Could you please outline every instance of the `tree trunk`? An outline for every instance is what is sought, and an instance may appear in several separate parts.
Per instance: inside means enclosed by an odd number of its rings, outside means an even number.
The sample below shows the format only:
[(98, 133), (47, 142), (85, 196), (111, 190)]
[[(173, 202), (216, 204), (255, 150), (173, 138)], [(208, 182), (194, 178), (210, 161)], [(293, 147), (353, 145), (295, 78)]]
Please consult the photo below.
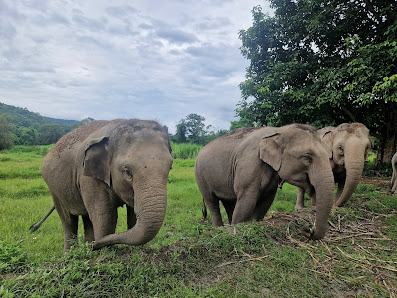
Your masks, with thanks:
[(390, 163), (394, 153), (396, 152), (397, 140), (397, 110), (392, 108), (385, 120), (386, 122), (383, 128), (382, 133), (380, 140), (380, 144), (378, 150), (375, 165), (376, 167), (382, 163)]

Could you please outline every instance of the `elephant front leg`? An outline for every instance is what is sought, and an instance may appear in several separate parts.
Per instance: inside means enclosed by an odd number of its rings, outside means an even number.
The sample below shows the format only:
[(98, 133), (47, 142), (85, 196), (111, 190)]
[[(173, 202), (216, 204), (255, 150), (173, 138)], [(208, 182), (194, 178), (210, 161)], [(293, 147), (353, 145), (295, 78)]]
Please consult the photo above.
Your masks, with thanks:
[(95, 240), (94, 236), (94, 232), (93, 225), (88, 215), (83, 215), (82, 217), (84, 226), (84, 230), (85, 240), (86, 241), (90, 243), (94, 241)]
[(134, 211), (134, 208), (129, 206), (130, 205), (126, 205), (127, 213), (127, 228), (130, 229), (134, 226), (135, 226), (137, 220), (136, 215)]
[(253, 218), (255, 208), (260, 197), (260, 193), (258, 188), (251, 187), (243, 190), (237, 195), (237, 200), (232, 219), (232, 224), (237, 224), (243, 222), (249, 221)]
[(297, 187), (297, 197), (296, 204), (294, 208), (296, 209), (294, 210), (299, 210), (304, 209), (304, 200), (305, 192), (303, 188)]
[(274, 188), (276, 189), (263, 193), (260, 200), (256, 206), (253, 213), (252, 220), (262, 220), (266, 214), (270, 207), (274, 201), (277, 192), (277, 188)]
[(394, 182), (393, 186), (391, 190), (392, 195), (393, 194), (396, 194), (397, 192), (397, 178)]
[(337, 202), (338, 201), (340, 197), (343, 192), (345, 185), (345, 180), (339, 180), (341, 181), (337, 181), (337, 187), (336, 196), (334, 202)]
[(117, 208), (119, 204), (118, 197), (108, 188), (106, 184), (99, 180), (87, 176), (81, 177), (80, 190), (84, 205), (89, 215), (89, 218), (92, 223), (95, 241), (101, 240), (104, 236), (115, 233), (118, 216)]

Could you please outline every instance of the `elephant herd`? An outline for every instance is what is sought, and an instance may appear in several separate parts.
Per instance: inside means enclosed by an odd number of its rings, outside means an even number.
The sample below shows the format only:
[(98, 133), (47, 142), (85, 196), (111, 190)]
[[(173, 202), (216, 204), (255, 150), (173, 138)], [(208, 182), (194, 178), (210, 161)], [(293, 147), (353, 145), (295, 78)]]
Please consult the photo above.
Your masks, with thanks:
[[(168, 134), (161, 125), (153, 121), (132, 119), (128, 120), (117, 119), (110, 121), (94, 121), (79, 127), (60, 139), (43, 159), (42, 175), (49, 188), (54, 204), (48, 215), (55, 209), (60, 217), (64, 232), (64, 251), (70, 250), (70, 240), (77, 236), (78, 216), (82, 216), (86, 241), (91, 242), (94, 250), (114, 244), (141, 245), (153, 239), (158, 232), (165, 217), (167, 201), (167, 178), (173, 162)], [(302, 209), (306, 192), (312, 199), (312, 205), (316, 212), (315, 228), (303, 227), (303, 234), (310, 239), (322, 239), (326, 233), (328, 217), (332, 206), (342, 206), (351, 196), (360, 181), (365, 161), (372, 146), (369, 130), (361, 123), (351, 123), (317, 130), (308, 125), (296, 124), (278, 127), (241, 128), (214, 140), (201, 149), (196, 160), (195, 169), (196, 180), (204, 202), (203, 214), (206, 218), (206, 205), (209, 209), (214, 227), (223, 225), (219, 201), (225, 207), (229, 223), (236, 224), (246, 221), (263, 219), (274, 200), (278, 188), (285, 182), (298, 186), (298, 195), (295, 209)], [(127, 205), (127, 232), (116, 233), (117, 207)], [(393, 172), (395, 177), (397, 154), (393, 158)], [(45, 219), (32, 227), (36, 230)], [(337, 183), (336, 197), (334, 199), (334, 187)], [(397, 180), (391, 191), (396, 192)]]

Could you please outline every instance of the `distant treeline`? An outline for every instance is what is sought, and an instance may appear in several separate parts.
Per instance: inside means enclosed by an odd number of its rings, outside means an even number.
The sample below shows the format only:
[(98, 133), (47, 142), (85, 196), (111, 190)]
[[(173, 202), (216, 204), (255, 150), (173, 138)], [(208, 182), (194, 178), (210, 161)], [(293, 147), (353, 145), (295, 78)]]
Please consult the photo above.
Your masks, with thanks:
[(90, 118), (79, 121), (58, 119), (43, 117), (37, 113), (31, 112), (25, 108), (20, 108), (13, 106), (0, 103), (0, 150), (12, 147), (14, 145), (47, 145), (52, 144), (59, 140), (64, 135), (83, 123), (93, 120)]
[[(81, 125), (95, 119), (89, 118), (79, 121), (59, 119), (44, 117), (37, 113), (32, 112), (25, 108), (20, 108), (13, 106), (0, 103), (0, 150), (10, 148), (14, 145), (47, 145), (56, 143), (62, 136)], [(205, 126), (204, 122), (205, 118), (196, 114), (189, 114), (186, 118), (181, 120), (177, 126), (177, 131), (174, 135), (170, 134), (171, 141), (178, 144), (185, 143), (200, 145), (201, 146), (206, 144), (215, 138), (227, 133), (229, 130), (212, 130), (210, 126)]]

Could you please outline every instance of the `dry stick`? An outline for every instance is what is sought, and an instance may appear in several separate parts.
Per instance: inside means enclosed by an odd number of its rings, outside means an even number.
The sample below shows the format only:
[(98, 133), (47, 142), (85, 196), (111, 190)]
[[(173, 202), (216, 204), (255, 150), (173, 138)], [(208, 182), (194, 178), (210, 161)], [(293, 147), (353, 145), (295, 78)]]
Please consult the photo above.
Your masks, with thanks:
[(394, 295), (395, 290), (395, 288), (394, 290), (391, 286), (390, 287), (384, 279), (383, 282), (383, 283), (388, 291), (390, 295), (390, 297), (396, 297), (395, 293)]
[[(381, 268), (395, 272), (397, 272), (397, 269), (393, 267), (389, 266), (384, 266), (376, 264), (373, 264), (367, 261), (369, 260), (368, 258), (364, 259), (368, 262), (363, 262), (365, 261), (361, 259), (355, 258), (350, 255), (345, 253), (338, 247), (336, 247), (342, 254), (348, 258), (362, 263), (361, 267), (362, 267), (369, 270), (369, 271), (373, 273), (374, 272), (370, 270), (366, 267), (364, 266), (368, 265), (372, 265), (370, 266), (375, 267)], [(361, 264), (356, 264), (359, 265)], [(375, 261), (377, 261), (376, 259)]]
[(385, 263), (397, 264), (397, 262), (385, 260), (382, 260), (380, 259), (371, 252), (362, 247), (361, 245), (357, 244), (358, 247), (362, 249), (361, 250), (368, 254), (372, 256), (374, 258), (366, 258), (369, 260), (373, 260), (378, 262)]
[[(351, 235), (344, 236), (338, 237), (332, 239), (330, 240), (336, 241), (349, 238), (353, 238), (353, 237), (373, 235), (376, 236), (376, 234), (372, 232), (363, 233), (361, 232), (359, 233), (355, 233)], [(375, 239), (373, 238), (367, 238), (370, 239)]]
[(266, 261), (262, 260), (270, 256), (263, 256), (261, 257), (251, 258), (239, 261), (233, 261), (220, 264), (214, 267), (216, 267), (217, 268), (233, 264), (242, 263), (253, 261), (261, 261), (266, 264), (274, 268), (274, 265), (268, 262), (264, 262)]

